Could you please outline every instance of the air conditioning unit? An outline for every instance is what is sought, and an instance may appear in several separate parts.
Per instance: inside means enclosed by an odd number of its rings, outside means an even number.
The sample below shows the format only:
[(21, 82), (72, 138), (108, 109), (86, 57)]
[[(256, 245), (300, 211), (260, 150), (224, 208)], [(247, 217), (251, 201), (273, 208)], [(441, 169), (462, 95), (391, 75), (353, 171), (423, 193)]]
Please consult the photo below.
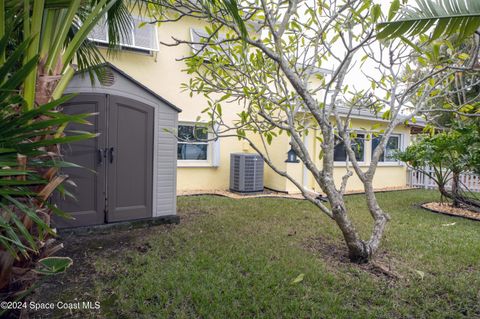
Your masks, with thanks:
[(261, 156), (257, 154), (239, 153), (232, 153), (230, 159), (230, 190), (237, 192), (259, 192), (263, 191), (263, 184), (264, 162)]

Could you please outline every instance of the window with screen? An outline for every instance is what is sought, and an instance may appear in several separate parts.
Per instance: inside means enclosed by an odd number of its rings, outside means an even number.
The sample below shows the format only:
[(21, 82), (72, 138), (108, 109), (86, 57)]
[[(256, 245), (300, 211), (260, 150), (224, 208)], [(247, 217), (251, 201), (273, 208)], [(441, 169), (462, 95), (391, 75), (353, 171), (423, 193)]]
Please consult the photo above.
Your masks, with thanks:
[[(395, 157), (396, 151), (397, 153), (400, 149), (400, 136), (396, 135), (391, 135), (393, 136), (390, 136), (385, 148), (384, 152), (381, 155), (379, 161), (382, 162), (396, 162), (397, 160)], [(381, 136), (379, 136), (372, 139), (372, 157), (374, 151), (379, 144), (380, 142)]]
[(208, 136), (208, 129), (204, 126), (200, 126), (193, 124), (178, 124), (178, 136), (177, 159), (180, 160), (201, 160), (205, 161), (208, 160), (209, 145)]
[[(355, 153), (356, 160), (363, 163), (365, 156), (364, 149), (365, 143), (364, 134), (357, 134), (357, 137), (353, 139), (351, 144), (352, 148)], [(335, 146), (334, 153), (334, 161), (339, 162), (346, 162), (348, 158), (344, 143), (338, 140)]]

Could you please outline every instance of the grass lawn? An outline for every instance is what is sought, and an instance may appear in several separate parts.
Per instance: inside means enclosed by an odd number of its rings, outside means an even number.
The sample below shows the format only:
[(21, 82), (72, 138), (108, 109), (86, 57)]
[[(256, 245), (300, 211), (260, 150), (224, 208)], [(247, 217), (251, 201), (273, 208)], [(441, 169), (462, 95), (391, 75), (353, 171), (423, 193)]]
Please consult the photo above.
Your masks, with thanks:
[[(352, 265), (346, 261), (345, 251), (340, 233), (334, 224), (312, 205), (305, 201), (281, 199), (247, 199), (237, 200), (214, 196), (182, 197), (178, 199), (178, 209), (182, 220), (180, 225), (118, 231), (90, 236), (72, 236), (65, 239), (64, 254), (73, 256), (75, 264), (69, 272), (44, 284), (32, 298), (37, 301), (101, 301), (101, 309), (97, 311), (63, 311), (32, 313), (32, 317), (55, 317), (156, 318), (480, 318), (480, 222), (431, 213), (416, 207), (418, 203), (438, 199), (438, 194), (430, 191), (412, 190), (377, 194), (381, 205), (392, 217), (376, 263), (390, 270), (394, 277), (384, 274), (375, 267)], [(367, 235), (372, 224), (363, 197), (356, 195), (348, 197), (349, 212), (363, 235)], [(302, 282), (292, 283), (301, 273), (304, 277)]]

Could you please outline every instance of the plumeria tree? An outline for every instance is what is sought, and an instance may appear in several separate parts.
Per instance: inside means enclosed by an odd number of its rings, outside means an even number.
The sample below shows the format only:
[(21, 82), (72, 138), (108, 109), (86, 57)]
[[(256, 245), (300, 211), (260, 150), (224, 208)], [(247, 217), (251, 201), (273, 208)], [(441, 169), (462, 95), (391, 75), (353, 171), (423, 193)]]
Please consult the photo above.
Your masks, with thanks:
[[(375, 35), (375, 23), (385, 18), (380, 6), (371, 1), (349, 0), (342, 1), (328, 0), (303, 1), (247, 0), (239, 3), (239, 11), (249, 33), (247, 37), (242, 37), (240, 30), (224, 10), (213, 10), (208, 24), (203, 31), (195, 31), (193, 39), (173, 38), (167, 45), (189, 45), (192, 49), (192, 55), (182, 58), (187, 66), (186, 71), (193, 76), (184, 87), (194, 93), (205, 95), (210, 101), (204, 112), (219, 137), (236, 137), (246, 140), (272, 170), (291, 181), (306, 198), (337, 224), (343, 235), (351, 261), (368, 262), (379, 248), (389, 217), (380, 206), (375, 195), (373, 181), (379, 161), (396, 126), (411, 120), (430, 105), (426, 102), (453, 74), (446, 66), (436, 65), (421, 76), (414, 70), (414, 61), (423, 54), (421, 49), (415, 50), (403, 40), (377, 42)], [(291, 146), (326, 196), (328, 205), (287, 172), (277, 167), (268, 152), (269, 146), (281, 134), (289, 134)], [(357, 158), (357, 133), (351, 126), (351, 114), (358, 109), (369, 110), (385, 120), (385, 126), (366, 128), (368, 138), (378, 136), (379, 142), (367, 167), (362, 167)], [(372, 230), (368, 238), (362, 239), (351, 219), (344, 198), (349, 178), (356, 174), (364, 187), (366, 203), (372, 218)], [(175, 1), (159, 1), (160, 6), (150, 13), (154, 20), (160, 23), (179, 20), (186, 17), (203, 19), (204, 8), (200, 2), (179, 0)], [(337, 143), (343, 143), (347, 154), (347, 168), (340, 185), (334, 184), (334, 150)], [(313, 134), (320, 143), (320, 150), (314, 154), (303, 141), (306, 134)], [(226, 107), (233, 108), (238, 117), (234, 123), (224, 121)], [(366, 85), (355, 88), (349, 80), (355, 72)], [(387, 14), (392, 18), (399, 8), (392, 7)]]

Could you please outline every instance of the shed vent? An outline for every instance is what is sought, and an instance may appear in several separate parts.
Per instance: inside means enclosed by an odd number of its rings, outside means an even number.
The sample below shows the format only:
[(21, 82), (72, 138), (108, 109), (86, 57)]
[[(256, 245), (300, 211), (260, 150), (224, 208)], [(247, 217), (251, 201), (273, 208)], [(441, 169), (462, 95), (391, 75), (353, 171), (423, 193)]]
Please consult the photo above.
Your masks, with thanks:
[(103, 68), (101, 75), (101, 76), (99, 79), (100, 82), (102, 86), (110, 87), (111, 86), (115, 83), (115, 76), (113, 72), (110, 68)]
[(263, 191), (263, 181), (264, 163), (262, 158), (259, 154), (232, 153), (230, 159), (230, 190), (238, 192), (256, 192)]

